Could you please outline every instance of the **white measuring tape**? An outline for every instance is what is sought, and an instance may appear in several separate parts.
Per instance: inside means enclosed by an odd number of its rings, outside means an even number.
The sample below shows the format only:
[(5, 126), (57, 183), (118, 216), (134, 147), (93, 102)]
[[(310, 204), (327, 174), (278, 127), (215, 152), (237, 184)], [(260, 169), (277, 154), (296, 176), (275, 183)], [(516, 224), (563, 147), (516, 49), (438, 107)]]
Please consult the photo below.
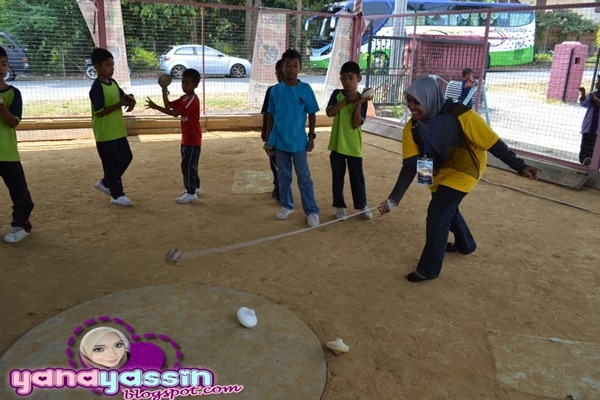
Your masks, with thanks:
[(270, 241), (306, 232), (345, 220), (346, 219), (354, 217), (370, 211), (376, 210), (379, 207), (374, 207), (367, 210), (348, 215), (345, 219), (337, 219), (332, 220), (313, 227), (309, 227), (290, 232), (257, 239), (239, 243), (232, 244), (224, 246), (206, 249), (189, 251), (183, 251), (177, 248), (173, 248), (168, 251), (165, 257), (165, 260), (170, 263), (175, 263), (181, 260), (216, 254), (238, 249), (251, 246)]

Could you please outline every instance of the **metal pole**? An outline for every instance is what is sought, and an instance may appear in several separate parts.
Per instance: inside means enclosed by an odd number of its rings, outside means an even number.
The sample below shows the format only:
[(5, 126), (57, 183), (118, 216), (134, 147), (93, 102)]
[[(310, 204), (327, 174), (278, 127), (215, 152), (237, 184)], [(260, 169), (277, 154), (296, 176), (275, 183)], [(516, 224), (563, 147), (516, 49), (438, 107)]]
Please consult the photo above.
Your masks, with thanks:
[[(403, 63), (403, 51), (404, 41), (394, 40), (393, 39), (390, 51), (389, 68), (400, 68)], [(394, 18), (393, 23), (393, 36), (397, 38), (406, 36), (405, 27), (405, 20), (403, 16), (402, 18)], [(407, 0), (396, 0), (395, 3), (394, 14), (403, 14), (407, 12)]]
[(563, 102), (566, 101), (567, 91), (568, 85), (569, 83), (570, 73), (573, 61), (574, 53), (575, 48), (571, 48), (570, 54), (568, 67), (567, 69), (566, 78), (563, 91), (562, 100)]
[(590, 92), (593, 92), (595, 89), (595, 83), (597, 79), (598, 68), (600, 60), (600, 47), (597, 51), (596, 59), (594, 67), (594, 72), (592, 77), (592, 81), (591, 85)]
[(301, 23), (302, 13), (301, 15), (302, 7), (302, 0), (297, 0), (297, 11), (298, 11), (296, 15), (296, 32), (295, 45), (295, 49), (299, 51), (300, 51), (302, 55), (304, 53), (301, 48), (301, 37), (302, 27)]

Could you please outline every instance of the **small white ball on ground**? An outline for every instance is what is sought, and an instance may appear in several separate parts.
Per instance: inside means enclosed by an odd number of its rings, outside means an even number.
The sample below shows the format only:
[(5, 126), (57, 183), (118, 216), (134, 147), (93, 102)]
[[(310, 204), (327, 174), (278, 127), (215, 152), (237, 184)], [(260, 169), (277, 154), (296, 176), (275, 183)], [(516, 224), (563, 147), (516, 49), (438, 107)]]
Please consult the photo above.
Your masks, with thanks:
[(326, 343), (326, 347), (332, 351), (336, 356), (340, 354), (345, 353), (349, 351), (349, 346), (346, 345), (341, 338), (337, 338), (334, 340), (330, 341)]
[(257, 317), (255, 311), (246, 307), (240, 307), (236, 314), (239, 321), (242, 325), (248, 328), (254, 328), (257, 324)]
[(165, 260), (167, 263), (174, 264), (181, 260), (182, 255), (182, 251), (178, 248), (171, 248), (167, 253), (165, 257)]

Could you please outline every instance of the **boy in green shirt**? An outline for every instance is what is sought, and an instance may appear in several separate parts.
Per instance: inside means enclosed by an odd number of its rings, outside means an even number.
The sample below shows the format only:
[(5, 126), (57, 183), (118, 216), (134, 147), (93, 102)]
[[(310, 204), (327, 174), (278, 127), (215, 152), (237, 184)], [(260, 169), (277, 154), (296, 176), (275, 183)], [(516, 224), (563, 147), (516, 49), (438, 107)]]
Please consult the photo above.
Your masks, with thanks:
[(366, 196), (365, 181), (362, 164), (362, 131), (361, 126), (366, 116), (368, 97), (362, 97), (358, 91), (358, 84), (361, 80), (360, 68), (357, 63), (350, 61), (342, 65), (340, 75), (343, 90), (337, 89), (333, 91), (326, 109), (327, 116), (334, 118), (328, 149), (331, 150), (330, 161), (332, 176), (333, 207), (337, 208), (336, 218), (343, 220), (347, 219), (346, 205), (343, 192), (346, 168), (348, 169), (354, 208), (361, 211), (364, 219), (372, 219), (372, 214), (367, 205)]
[(132, 111), (136, 103), (132, 94), (126, 95), (113, 78), (114, 70), (114, 58), (108, 50), (101, 48), (95, 48), (91, 55), (92, 62), (98, 74), (97, 79), (93, 82), (89, 95), (92, 107), (92, 124), (98, 153), (102, 162), (104, 176), (95, 186), (98, 190), (111, 195), (111, 204), (122, 206), (130, 206), (134, 203), (126, 196), (123, 190), (122, 177), (133, 158), (127, 138), (122, 107), (126, 106), (126, 112)]
[(19, 124), (22, 117), (22, 99), (20, 91), (16, 88), (5, 83), (4, 78), (8, 75), (9, 65), (6, 50), (0, 46), (0, 174), (8, 189), (13, 204), (13, 208), (11, 228), (4, 237), (4, 243), (17, 243), (30, 234), (32, 227), (29, 221), (30, 214), (34, 206), (28, 189), (17, 146), (17, 140), (15, 128)]

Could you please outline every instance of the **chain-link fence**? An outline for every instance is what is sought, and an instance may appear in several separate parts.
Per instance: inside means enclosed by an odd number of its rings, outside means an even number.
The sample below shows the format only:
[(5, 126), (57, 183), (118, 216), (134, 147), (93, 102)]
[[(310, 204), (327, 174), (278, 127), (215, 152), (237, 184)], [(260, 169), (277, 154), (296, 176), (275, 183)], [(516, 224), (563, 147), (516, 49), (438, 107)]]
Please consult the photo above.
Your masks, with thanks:
[[(363, 38), (359, 61), (365, 72), (363, 84), (376, 88), (375, 107), (378, 116), (401, 124), (405, 114), (402, 91), (416, 76), (433, 75), (445, 89), (450, 81), (460, 81), (462, 68), (471, 67), (481, 86), (473, 98), (475, 108), (486, 117), (494, 130), (521, 153), (571, 166), (579, 165), (582, 121), (586, 110), (578, 104), (580, 86), (592, 91), (596, 69), (596, 35), (598, 15), (593, 4), (538, 8), (500, 4), (503, 8), (452, 2), (408, 1), (408, 14), (393, 15), (393, 2), (385, 0), (363, 1), (367, 31)], [(340, 36), (336, 30), (342, 20), (353, 20), (351, 15), (336, 15), (338, 11), (351, 11), (352, 1), (327, 5), (319, 12), (300, 11), (201, 3), (187, 5), (180, 1), (106, 1), (106, 19), (111, 28), (105, 32), (109, 50), (113, 51), (122, 73), (115, 78), (139, 100), (133, 116), (157, 115), (155, 111), (144, 109), (143, 100), (148, 96), (160, 103), (160, 88), (155, 81), (160, 73), (168, 73), (177, 79), (185, 68), (195, 67), (204, 73), (198, 90), (204, 115), (227, 115), (259, 112), (258, 103), (267, 86), (275, 82), (274, 63), (287, 47), (297, 48), (304, 56), (302, 80), (310, 83), (322, 105), (326, 103), (329, 84), (340, 84), (335, 70), (326, 75), (328, 63), (338, 55), (347, 60), (346, 53), (334, 52), (334, 39)], [(89, 117), (90, 109), (88, 94), (94, 70), (87, 60), (100, 32), (94, 1), (61, 1), (32, 4), (20, 1), (0, 2), (0, 45), (8, 49), (11, 67), (8, 77), (23, 94), (25, 119), (40, 118)], [(584, 49), (584, 56), (558, 60), (554, 51), (562, 42), (572, 42)], [(179, 80), (175, 79), (170, 88), (172, 98), (182, 94)], [(280, 17), (261, 22), (259, 16), (265, 13)], [(551, 86), (557, 84), (564, 89), (559, 97)], [(121, 45), (115, 37), (120, 31), (124, 39)], [(115, 3), (119, 4), (120, 14), (114, 12)], [(565, 62), (573, 67), (563, 68), (559, 64)]]

